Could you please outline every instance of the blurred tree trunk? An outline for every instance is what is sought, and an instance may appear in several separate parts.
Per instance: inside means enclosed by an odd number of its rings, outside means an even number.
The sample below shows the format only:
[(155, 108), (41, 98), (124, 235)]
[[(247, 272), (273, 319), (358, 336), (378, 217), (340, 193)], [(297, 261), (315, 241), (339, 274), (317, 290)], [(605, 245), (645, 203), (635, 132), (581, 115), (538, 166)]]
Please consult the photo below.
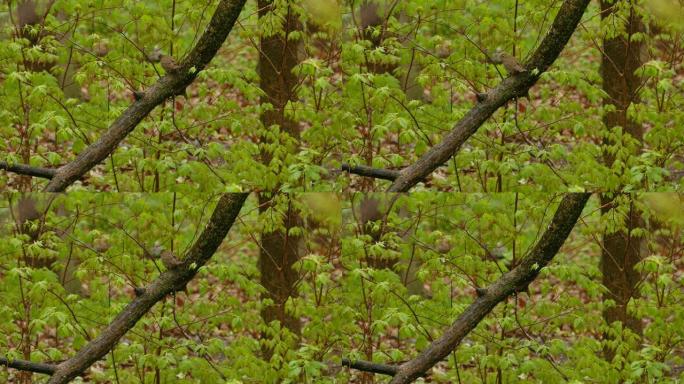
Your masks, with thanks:
[[(644, 30), (643, 23), (630, 1), (628, 17), (625, 21), (625, 32), (615, 36), (604, 37), (601, 67), (603, 87), (608, 96), (604, 101), (604, 105), (614, 105), (614, 110), (605, 113), (602, 119), (607, 128), (622, 127), (623, 131), (641, 142), (643, 138), (643, 129), (640, 124), (630, 119), (627, 112), (630, 105), (639, 102), (638, 90), (642, 80), (634, 73), (642, 64), (642, 50), (646, 48), (642, 41), (633, 41), (632, 36)], [(605, 309), (603, 315), (608, 325), (619, 320), (627, 328), (641, 336), (642, 332), (642, 322), (627, 312), (627, 305), (630, 300), (638, 296), (637, 286), (641, 275), (633, 268), (640, 260), (641, 239), (632, 235), (633, 230), (641, 226), (642, 220), (630, 197), (623, 229), (610, 233), (606, 231), (603, 235), (603, 246), (600, 264), (603, 276), (603, 283), (607, 289), (603, 300), (615, 300), (615, 306)], [(616, 208), (616, 199), (620, 193), (619, 188), (613, 195), (601, 195), (602, 214), (612, 214), (611, 210)], [(601, 0), (601, 16), (603, 20), (615, 16), (617, 2)], [(612, 166), (616, 160), (614, 155), (606, 152), (603, 159), (607, 166)], [(616, 355), (613, 349), (605, 348), (604, 354), (609, 361)], [(604, 145), (616, 145), (606, 138)]]
[[(386, 28), (388, 19), (391, 15), (385, 14), (392, 9), (386, 0), (364, 0), (361, 4), (359, 10), (360, 27), (361, 31), (360, 36), (372, 43), (373, 50), (380, 47), (384, 38), (388, 36)], [(373, 223), (383, 220), (387, 209), (386, 205), (391, 199), (387, 196), (369, 193), (368, 192), (375, 190), (375, 178), (365, 178), (361, 187), (367, 192), (360, 202), (359, 215), (363, 232), (371, 237), (373, 243), (380, 241), (383, 234), (379, 226), (374, 226)], [(422, 67), (412, 59), (409, 65), (405, 67), (406, 75), (401, 81), (408, 101), (420, 99), (423, 94), (423, 89), (417, 82), (417, 77)], [(409, 266), (411, 284), (407, 286), (411, 294), (425, 294), (422, 284), (416, 278), (415, 274), (420, 266), (420, 261), (416, 260), (413, 264)], [(393, 269), (402, 276), (402, 273), (396, 267), (398, 260), (391, 258), (380, 258), (370, 257), (367, 261), (370, 267)], [(369, 62), (367, 68), (369, 72), (379, 74), (396, 72), (399, 66), (394, 64), (386, 64), (382, 65)], [(372, 147), (367, 149), (366, 165), (372, 166)], [(411, 48), (413, 53), (415, 54), (415, 48)], [(380, 33), (376, 32), (379, 27)]]
[[(66, 97), (85, 100), (85, 96), (74, 77), (81, 64), (73, 60), (73, 51), (75, 47), (71, 41), (71, 31), (61, 36), (56, 36), (65, 47), (69, 47), (68, 59), (64, 62), (32, 60), (27, 58), (23, 62), (27, 70), (35, 72), (47, 71), (52, 73), (57, 79)], [(14, 12), (16, 16), (15, 35), (28, 40), (31, 46), (41, 46), (43, 37), (52, 33), (43, 28), (47, 17), (52, 10), (54, 1), (43, 1), (23, 0), (18, 3)], [(107, 53), (105, 46), (99, 46), (94, 53), (99, 56), (103, 56)], [(61, 20), (69, 21), (65, 14), (57, 12), (56, 17)], [(39, 28), (39, 33), (30, 33), (32, 28)]]
[[(624, 229), (611, 233), (603, 233), (603, 247), (601, 257), (601, 268), (603, 276), (603, 283), (608, 290), (604, 295), (604, 300), (610, 299), (615, 301), (615, 306), (604, 309), (603, 316), (607, 323), (611, 324), (616, 321), (620, 321), (623, 326), (640, 335), (642, 334), (642, 327), (641, 320), (628, 313), (627, 308), (628, 302), (633, 298), (638, 297), (638, 290), (637, 286), (641, 278), (640, 273), (633, 268), (641, 259), (642, 238), (633, 236), (632, 230), (643, 226), (643, 222), (630, 197), (630, 205), (624, 224)], [(604, 194), (601, 198), (603, 214), (611, 214), (607, 212), (614, 206), (614, 201)], [(611, 349), (605, 349), (606, 358), (611, 359), (615, 355)]]
[[(384, 0), (365, 0), (360, 4), (359, 14), (361, 33), (364, 39), (370, 41), (374, 50), (383, 44), (384, 39), (393, 35), (387, 29), (388, 21), (391, 15), (387, 13), (395, 11), (396, 3), (391, 2)], [(403, 36), (397, 36), (403, 43), (406, 49), (411, 52), (411, 59), (407, 65), (368, 63), (368, 71), (375, 73), (391, 73), (397, 77), (408, 100), (425, 100), (424, 88), (418, 83), (418, 76), (423, 68), (416, 58), (417, 52), (416, 47), (411, 43), (411, 39)], [(408, 22), (410, 18), (403, 12), (395, 16), (400, 20), (404, 22)]]
[[(274, 220), (283, 222), (279, 229), (273, 230), (264, 229), (261, 235), (261, 245), (259, 259), (259, 266), (262, 285), (266, 290), (261, 299), (272, 299), (273, 304), (262, 309), (262, 319), (268, 324), (275, 320), (295, 334), (300, 335), (301, 327), (299, 319), (286, 313), (285, 304), (290, 297), (296, 296), (296, 283), (299, 277), (292, 267), (299, 258), (299, 236), (289, 235), (289, 229), (300, 225), (300, 220), (288, 197), (286, 197), (287, 203), (276, 205), (275, 201), (279, 199), (277, 185), (273, 187), (273, 193), (259, 193), (259, 210), (263, 215), (270, 209), (275, 209)], [(260, 78), (260, 85), (265, 94), (260, 101), (262, 105), (266, 103), (273, 105), (272, 109), (262, 112), (261, 121), (266, 130), (271, 130), (273, 126), (278, 126), (281, 133), (285, 133), (298, 142), (300, 135), (298, 124), (285, 116), (285, 108), (288, 102), (293, 100), (297, 77), (291, 72), (298, 62), (299, 40), (287, 39), (291, 32), (300, 28), (297, 17), (288, 6), (283, 25), (283, 31), (274, 35), (261, 37), (258, 67)], [(271, 143), (262, 141), (261, 156), (262, 163), (269, 165), (273, 159), (273, 153), (263, 146)], [(272, 1), (258, 0), (260, 18), (272, 11)], [(272, 356), (272, 349), (264, 348), (264, 354), (267, 359)]]
[[(299, 319), (288, 314), (285, 310), (285, 304), (289, 298), (297, 296), (296, 285), (299, 276), (292, 267), (299, 258), (299, 249), (300, 237), (289, 234), (288, 230), (301, 225), (301, 220), (289, 200), (288, 207), (282, 213), (283, 217), (282, 228), (272, 231), (264, 230), (261, 235), (261, 245), (259, 259), (259, 267), (261, 278), (261, 284), (266, 290), (261, 299), (272, 299), (274, 304), (262, 309), (262, 317), (267, 324), (275, 320), (279, 321), (282, 326), (299, 335), (301, 328)], [(269, 207), (273, 206), (273, 195), (261, 193), (259, 197), (260, 209), (262, 213)], [(291, 196), (287, 196), (288, 201)]]

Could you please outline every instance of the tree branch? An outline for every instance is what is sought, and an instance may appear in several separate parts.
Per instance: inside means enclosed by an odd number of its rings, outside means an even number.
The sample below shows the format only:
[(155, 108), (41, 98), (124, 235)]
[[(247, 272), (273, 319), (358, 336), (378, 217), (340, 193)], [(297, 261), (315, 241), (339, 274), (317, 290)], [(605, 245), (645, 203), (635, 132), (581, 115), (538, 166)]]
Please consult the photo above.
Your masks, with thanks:
[(18, 359), (9, 360), (0, 356), (0, 365), (19, 370), (45, 374), (52, 375), (56, 369), (56, 365), (51, 364), (34, 362)]
[(361, 165), (352, 166), (346, 163), (341, 165), (341, 170), (352, 174), (356, 174), (362, 176), (370, 177), (392, 181), (396, 179), (399, 175), (401, 171), (393, 170), (379, 169)]
[(247, 196), (243, 194), (224, 194), (220, 199), (206, 227), (200, 236), (187, 253), (182, 265), (166, 271), (161, 274), (118, 314), (114, 320), (94, 339), (81, 349), (71, 358), (59, 364), (48, 382), (50, 384), (62, 384), (70, 381), (108, 353), (114, 347), (121, 337), (125, 334), (159, 301), (171, 293), (183, 289), (186, 285), (215, 252), (227, 234), (234, 222)]
[[(397, 373), (398, 369), (398, 365), (394, 365), (377, 363), (370, 362), (362, 360), (356, 360), (352, 361), (343, 357), (341, 364), (343, 366), (362, 371), (381, 374), (393, 376)], [(426, 376), (424, 373), (420, 376)]]
[(430, 346), (415, 358), (401, 365), (389, 384), (403, 384), (410, 383), (447, 356), (457, 347), (465, 336), (499, 303), (515, 292), (520, 292), (526, 290), (528, 285), (536, 278), (540, 270), (550, 262), (557, 253), (571, 232), (590, 196), (588, 193), (570, 193), (565, 195), (548, 227), (540, 239), (529, 253), (517, 267), (501, 276), (498, 280), (486, 288), (481, 289), (476, 300), (461, 314), (439, 339), (432, 342)]
[(369, 362), (360, 360), (356, 360), (352, 361), (343, 357), (342, 362), (342, 366), (348, 367), (362, 371), (382, 374), (392, 376), (394, 376), (398, 370), (398, 366), (394, 365), (382, 364)]
[(398, 366), (394, 365), (382, 364), (378, 363), (374, 363), (361, 360), (356, 360), (352, 361), (343, 357), (341, 364), (344, 366), (362, 371), (382, 374), (392, 376), (394, 376), (398, 370)]
[(179, 63), (180, 68), (172, 73), (168, 73), (143, 93), (142, 97), (125, 110), (111, 125), (107, 131), (96, 142), (89, 146), (71, 162), (59, 168), (44, 190), (48, 192), (60, 192), (64, 190), (112, 153), (123, 139), (157, 106), (170, 97), (184, 93), (186, 87), (192, 83), (199, 73), (213, 58), (227, 37), (245, 4), (246, 0), (221, 0), (207, 28), (192, 51), (188, 55), (186, 59)]
[(456, 154), (464, 142), (475, 133), (495, 111), (513, 98), (526, 96), (530, 87), (536, 83), (542, 73), (546, 71), (556, 59), (571, 37), (591, 0), (566, 0), (561, 7), (554, 21), (550, 30), (525, 66), (527, 71), (504, 79), (499, 85), (488, 92), (485, 99), (470, 110), (439, 143), (426, 152), (413, 164), (401, 170), (400, 174), (389, 188), (388, 192), (403, 192), (407, 191)]
[(55, 176), (56, 170), (48, 168), (36, 167), (20, 164), (9, 164), (9, 163), (0, 161), (0, 169), (15, 173), (22, 175), (26, 175), (34, 177), (38, 177), (42, 178), (51, 179)]

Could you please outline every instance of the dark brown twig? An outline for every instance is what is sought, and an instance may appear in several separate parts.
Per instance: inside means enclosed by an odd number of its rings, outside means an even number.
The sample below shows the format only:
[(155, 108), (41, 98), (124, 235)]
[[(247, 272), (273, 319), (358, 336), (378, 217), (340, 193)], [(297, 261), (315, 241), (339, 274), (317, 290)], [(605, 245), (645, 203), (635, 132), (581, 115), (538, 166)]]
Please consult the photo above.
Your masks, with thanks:
[(345, 163), (341, 165), (341, 170), (349, 173), (358, 175), (393, 181), (397, 178), (400, 172), (395, 170), (391, 170), (374, 168), (362, 165), (353, 166)]
[(6, 358), (0, 357), (0, 365), (24, 371), (28, 371), (38, 373), (52, 375), (56, 369), (56, 365), (52, 364), (44, 363), (33, 362), (19, 359), (10, 360)]
[(57, 170), (48, 168), (36, 167), (20, 164), (10, 164), (6, 162), (0, 162), (0, 169), (4, 170), (18, 174), (49, 179), (53, 178), (57, 171)]
[(385, 364), (375, 363), (370, 362), (361, 360), (350, 360), (346, 358), (343, 358), (341, 364), (343, 366), (362, 371), (394, 376), (398, 370), (398, 366)]

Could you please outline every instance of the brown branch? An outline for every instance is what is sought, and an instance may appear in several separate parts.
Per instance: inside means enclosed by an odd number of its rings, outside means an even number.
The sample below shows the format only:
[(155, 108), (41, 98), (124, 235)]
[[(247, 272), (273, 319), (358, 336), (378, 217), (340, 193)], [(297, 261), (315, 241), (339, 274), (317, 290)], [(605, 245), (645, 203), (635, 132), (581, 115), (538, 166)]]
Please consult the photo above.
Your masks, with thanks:
[(140, 98), (129, 107), (112, 123), (107, 131), (96, 142), (89, 146), (72, 161), (58, 169), (56, 173), (44, 190), (50, 192), (60, 192), (64, 190), (112, 153), (123, 139), (157, 106), (170, 97), (184, 93), (186, 87), (192, 83), (199, 73), (213, 58), (227, 37), (245, 4), (246, 0), (222, 0), (218, 5), (216, 10), (204, 33), (196, 45), (184, 60), (180, 62), (178, 70), (168, 73), (143, 93)]
[[(399, 366), (397, 365), (384, 364), (380, 363), (375, 363), (362, 360), (351, 360), (343, 358), (340, 365), (361, 371), (382, 374), (390, 376), (394, 376), (398, 372)], [(421, 377), (428, 376), (425, 374), (420, 374)]]
[(13, 368), (19, 370), (45, 374), (52, 375), (55, 371), (56, 365), (52, 364), (44, 363), (33, 362), (19, 359), (14, 359), (10, 360), (6, 358), (0, 357), (0, 366), (5, 366), (9, 368)]
[(201, 235), (186, 254), (181, 265), (166, 271), (161, 274), (150, 284), (130, 303), (112, 321), (97, 337), (82, 348), (71, 358), (59, 364), (48, 382), (49, 384), (66, 383), (80, 374), (94, 363), (106, 355), (131, 328), (158, 302), (170, 294), (183, 289), (186, 285), (215, 252), (227, 234), (234, 222), (248, 194), (224, 194), (220, 199), (209, 221)]
[(499, 303), (515, 292), (525, 291), (527, 287), (537, 276), (540, 270), (550, 262), (557, 253), (571, 232), (590, 196), (588, 193), (570, 193), (565, 195), (547, 229), (525, 259), (515, 268), (502, 276), (492, 284), (479, 292), (477, 298), (453, 323), (440, 338), (431, 343), (429, 347), (413, 359), (401, 365), (390, 382), (392, 384), (404, 384), (409, 383), (418, 378), (437, 363), (449, 355), (460, 343), (464, 337), (482, 321), (495, 307)]
[(392, 376), (394, 376), (398, 370), (398, 365), (393, 365), (374, 363), (361, 360), (350, 360), (343, 357), (341, 364), (343, 366), (362, 371), (382, 374)]
[(379, 169), (366, 166), (360, 165), (353, 166), (345, 163), (341, 165), (341, 170), (353, 174), (357, 174), (357, 175), (375, 178), (393, 181), (400, 175), (400, 171), (395, 170)]
[(526, 96), (529, 90), (556, 59), (571, 37), (591, 0), (566, 0), (561, 7), (554, 21), (550, 30), (525, 66), (527, 71), (504, 79), (499, 85), (488, 92), (485, 99), (474, 106), (453, 128), (440, 142), (425, 153), (412, 165), (403, 169), (387, 191), (394, 192), (403, 192), (407, 191), (456, 154), (463, 143), (469, 138), (502, 106), (514, 98)]
[(53, 178), (57, 170), (48, 168), (36, 167), (20, 164), (9, 164), (9, 163), (0, 161), (0, 169), (19, 174), (24, 175), (49, 179)]

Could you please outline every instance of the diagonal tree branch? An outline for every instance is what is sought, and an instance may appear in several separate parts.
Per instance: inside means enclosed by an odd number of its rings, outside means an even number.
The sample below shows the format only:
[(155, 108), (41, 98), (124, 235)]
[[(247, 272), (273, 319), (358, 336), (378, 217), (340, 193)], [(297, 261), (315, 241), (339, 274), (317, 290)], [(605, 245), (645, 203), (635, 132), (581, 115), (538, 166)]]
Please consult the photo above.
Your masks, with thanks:
[(515, 268), (502, 276), (495, 282), (486, 288), (479, 289), (477, 298), (454, 322), (439, 339), (432, 342), (430, 346), (415, 358), (399, 366), (390, 384), (404, 384), (409, 383), (421, 376), (428, 370), (451, 353), (468, 333), (477, 326), (482, 319), (499, 303), (515, 292), (525, 291), (527, 287), (537, 276), (540, 270), (550, 262), (557, 253), (571, 232), (590, 196), (590, 193), (570, 193), (565, 195), (547, 229), (525, 259)]
[(49, 179), (53, 178), (57, 170), (48, 168), (36, 167), (20, 164), (9, 164), (9, 163), (0, 161), (0, 169), (19, 174), (24, 175)]
[(53, 374), (57, 366), (53, 364), (34, 362), (18, 359), (14, 359), (10, 360), (6, 358), (0, 357), (0, 366), (5, 366), (9, 368), (13, 368), (19, 370), (45, 374), (49, 375)]
[(66, 383), (77, 376), (108, 353), (129, 330), (158, 302), (169, 294), (184, 288), (197, 272), (210, 258), (215, 252), (229, 231), (246, 199), (247, 194), (224, 194), (220, 199), (208, 223), (200, 236), (187, 253), (182, 264), (164, 272), (148, 286), (138, 290), (139, 295), (121, 311), (111, 323), (94, 339), (81, 349), (71, 358), (57, 365), (52, 376), (48, 382), (49, 384)]
[(213, 58), (227, 37), (245, 4), (246, 0), (221, 0), (209, 24), (197, 44), (184, 60), (179, 63), (179, 69), (167, 74), (145, 91), (142, 97), (124, 111), (111, 125), (107, 131), (96, 142), (89, 146), (71, 162), (59, 168), (54, 176), (45, 188), (46, 192), (60, 192), (64, 190), (112, 153), (123, 139), (157, 106), (170, 97), (184, 93), (186, 87), (192, 83), (199, 73)]
[(554, 21), (550, 30), (540, 45), (525, 65), (527, 71), (504, 79), (499, 85), (489, 91), (483, 101), (479, 103), (468, 112), (439, 143), (426, 152), (413, 164), (401, 170), (399, 175), (387, 190), (391, 192), (405, 192), (424, 179), (438, 167), (450, 159), (460, 148), (463, 143), (476, 132), (495, 111), (513, 98), (526, 96), (530, 87), (536, 83), (542, 73), (546, 71), (557, 58), (571, 37), (591, 0), (566, 0), (562, 5)]

